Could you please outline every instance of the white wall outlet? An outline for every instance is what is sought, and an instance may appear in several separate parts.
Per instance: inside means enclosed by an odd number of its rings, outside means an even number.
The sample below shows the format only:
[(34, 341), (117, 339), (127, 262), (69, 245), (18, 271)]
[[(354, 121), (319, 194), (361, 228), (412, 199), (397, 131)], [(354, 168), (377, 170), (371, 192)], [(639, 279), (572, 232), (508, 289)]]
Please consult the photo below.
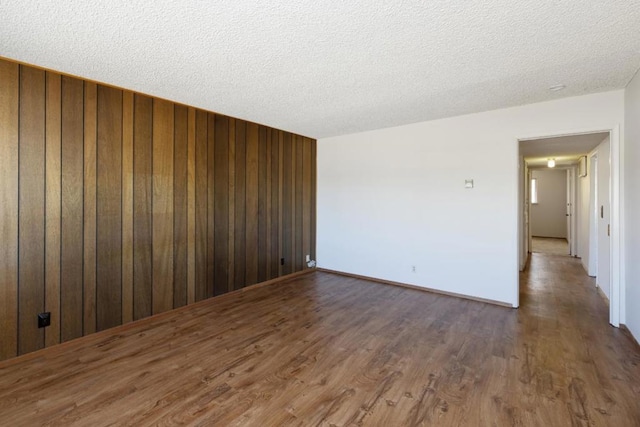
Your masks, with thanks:
[(416, 266), (414, 265), (410, 268), (412, 268), (412, 272), (415, 273), (416, 271)]
[(469, 189), (474, 188), (474, 183), (473, 179), (466, 179), (465, 182), (465, 188)]
[(310, 262), (310, 256), (308, 253), (306, 256), (306, 261), (307, 263)]

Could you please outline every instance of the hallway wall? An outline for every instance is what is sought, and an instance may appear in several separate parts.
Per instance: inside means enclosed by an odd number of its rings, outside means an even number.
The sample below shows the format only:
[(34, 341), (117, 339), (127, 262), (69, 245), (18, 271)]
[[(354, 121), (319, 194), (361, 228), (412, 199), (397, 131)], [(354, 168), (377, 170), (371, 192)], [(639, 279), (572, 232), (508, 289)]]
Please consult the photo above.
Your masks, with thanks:
[(567, 220), (566, 216), (567, 194), (566, 188), (567, 180), (567, 171), (563, 169), (532, 169), (532, 178), (537, 179), (538, 195), (538, 204), (531, 204), (531, 216), (530, 220), (532, 236), (539, 237), (567, 238)]
[(640, 73), (637, 73), (625, 90), (625, 142), (624, 162), (626, 178), (625, 187), (625, 229), (626, 281), (626, 325), (640, 342), (640, 311), (637, 307), (640, 303), (640, 222), (637, 218), (640, 218)]

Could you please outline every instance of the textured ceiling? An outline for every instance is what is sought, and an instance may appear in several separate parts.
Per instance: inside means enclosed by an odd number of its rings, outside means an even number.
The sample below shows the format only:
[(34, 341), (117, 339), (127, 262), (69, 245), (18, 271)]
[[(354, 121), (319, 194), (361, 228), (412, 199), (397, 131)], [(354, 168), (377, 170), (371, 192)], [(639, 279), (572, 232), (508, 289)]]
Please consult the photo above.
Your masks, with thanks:
[[(640, 0), (615, 1), (437, 0), (271, 1), (137, 0), (77, 0), (55, 1), (0, 0), (0, 56), (10, 58), (246, 119), (313, 137), (325, 137), (625, 87), (640, 64)], [(547, 89), (554, 84), (565, 84), (567, 89), (556, 93)]]
[(524, 157), (529, 167), (546, 167), (548, 158), (555, 158), (557, 166), (561, 167), (577, 163), (580, 157), (589, 153), (601, 143), (609, 134), (605, 132), (603, 133), (596, 133), (547, 138), (520, 141), (519, 145), (520, 151), (520, 155)]

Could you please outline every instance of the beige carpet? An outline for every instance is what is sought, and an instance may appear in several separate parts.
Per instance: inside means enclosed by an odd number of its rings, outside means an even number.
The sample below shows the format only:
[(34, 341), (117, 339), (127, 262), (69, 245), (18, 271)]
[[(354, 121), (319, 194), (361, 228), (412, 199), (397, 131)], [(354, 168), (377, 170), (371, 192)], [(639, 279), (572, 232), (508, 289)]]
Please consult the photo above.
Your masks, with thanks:
[(555, 238), (533, 237), (532, 240), (532, 245), (531, 252), (541, 253), (561, 255), (569, 255), (569, 249), (567, 239)]

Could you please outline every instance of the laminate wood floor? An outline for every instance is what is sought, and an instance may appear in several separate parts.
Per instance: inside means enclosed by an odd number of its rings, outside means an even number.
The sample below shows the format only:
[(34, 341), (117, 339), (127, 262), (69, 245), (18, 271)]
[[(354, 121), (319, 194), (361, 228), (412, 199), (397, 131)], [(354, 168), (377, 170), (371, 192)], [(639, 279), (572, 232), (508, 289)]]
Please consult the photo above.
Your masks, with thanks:
[(626, 333), (607, 325), (607, 305), (574, 258), (534, 254), (521, 286), (521, 306), (518, 310), (315, 271), (286, 282), (227, 295), (0, 363), (0, 424), (7, 426), (62, 425), (176, 425), (265, 426), (293, 425), (448, 426), (640, 426), (640, 350)]
[(552, 254), (570, 256), (568, 241), (566, 239), (556, 238), (536, 237), (532, 237), (532, 245), (531, 252), (540, 253)]

